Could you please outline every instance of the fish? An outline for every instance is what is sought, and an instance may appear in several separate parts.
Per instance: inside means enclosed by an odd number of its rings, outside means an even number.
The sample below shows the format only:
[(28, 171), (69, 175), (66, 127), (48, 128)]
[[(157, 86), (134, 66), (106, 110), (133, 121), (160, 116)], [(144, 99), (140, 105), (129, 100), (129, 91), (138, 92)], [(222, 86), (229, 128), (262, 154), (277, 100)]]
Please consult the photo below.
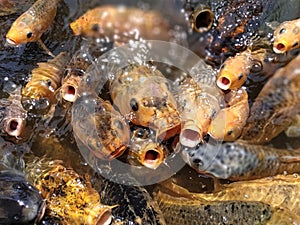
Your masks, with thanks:
[(164, 160), (168, 154), (168, 149), (161, 143), (155, 141), (155, 133), (151, 129), (142, 127), (136, 127), (132, 132), (131, 138), (131, 142), (127, 158), (130, 164), (137, 165), (142, 165), (148, 168), (152, 169), (156, 169)]
[(49, 55), (54, 56), (47, 48), (44, 44), (41, 39), (42, 34), (46, 31), (53, 22), (56, 15), (57, 10), (57, 6), (60, 0), (47, 1), (45, 0), (37, 0), (30, 8), (21, 15), (14, 21), (6, 35), (6, 43), (10, 46), (16, 46), (30, 42), (38, 42), (42, 47)]
[(88, 67), (88, 66), (92, 64), (80, 56), (74, 56), (68, 64), (65, 69), (64, 75), (62, 79), (62, 84), (60, 89), (61, 95), (63, 99), (70, 102), (74, 102), (77, 99), (78, 95), (77, 90), (81, 79)]
[(273, 45), (273, 51), (276, 53), (281, 54), (286, 53), (294, 49), (299, 48), (300, 44), (300, 18), (296, 19), (282, 22), (274, 31), (273, 36), (274, 40)]
[(17, 139), (22, 139), (26, 125), (27, 113), (23, 107), (20, 100), (16, 98), (14, 98), (10, 96), (10, 97), (6, 99), (7, 98), (0, 99), (0, 132), (1, 136), (9, 136), (14, 137)]
[[(198, 82), (193, 78), (188, 77), (179, 82), (179, 87), (180, 91), (177, 99), (180, 111), (181, 119), (183, 125), (180, 132), (180, 142), (183, 146), (190, 147), (194, 147), (198, 144), (203, 141), (204, 136), (207, 134), (209, 126), (213, 118), (217, 113), (220, 109), (220, 106), (223, 99), (223, 95), (214, 83)], [(208, 79), (214, 80), (213, 74), (209, 74), (213, 77)]]
[(250, 109), (250, 113), (242, 132), (240, 139), (253, 144), (261, 144), (270, 142), (275, 137), (283, 131), (293, 122), (293, 118), (299, 113), (300, 109), (300, 72), (299, 68), (300, 56), (297, 56), (284, 67), (277, 70), (271, 78), (267, 82), (259, 93)]
[(239, 138), (246, 123), (247, 117), (248, 119), (250, 109), (249, 108), (248, 99), (248, 95), (246, 89), (241, 88), (237, 90), (232, 90), (225, 95), (226, 107), (220, 110), (212, 120), (209, 126), (208, 130), (208, 134), (212, 137), (217, 140), (228, 141), (234, 141)]
[(239, 180), (251, 180), (285, 173), (290, 174), (300, 172), (300, 149), (298, 148), (290, 150), (260, 145), (249, 144), (239, 140), (234, 142), (225, 142), (221, 144), (205, 143), (199, 145), (195, 148), (187, 148), (182, 151), (182, 156), (185, 162), (201, 174), (208, 174), (220, 179), (226, 179), (234, 181)]
[(170, 28), (169, 24), (163, 16), (160, 13), (153, 10), (143, 10), (138, 8), (121, 6), (104, 5), (89, 10), (80, 17), (71, 23), (70, 22), (70, 27), (75, 35), (79, 35), (100, 38), (107, 38), (111, 41), (122, 43), (126, 43), (130, 40), (139, 40), (140, 38), (152, 40), (169, 40), (170, 36), (169, 32)]
[(70, 57), (67, 52), (60, 52), (55, 58), (51, 59), (46, 62), (39, 62), (37, 67), (32, 70), (29, 80), (25, 86), (22, 91), (23, 100), (27, 99), (38, 100), (43, 98), (48, 100), (50, 104), (54, 104), (56, 101), (55, 94), (58, 89), (61, 85), (61, 81), (66, 64), (70, 61)]
[(92, 186), (89, 180), (91, 178), (81, 176), (71, 168), (68, 168), (62, 165), (60, 160), (52, 161), (45, 159), (36, 158), (31, 161), (26, 170), (30, 177), (34, 182), (35, 187), (41, 192), (41, 194), (46, 201), (47, 208), (45, 212), (47, 216), (52, 216), (59, 219), (62, 224), (75, 224), (73, 225), (89, 224), (93, 225), (100, 224), (110, 224), (112, 219), (111, 214), (111, 209), (116, 206), (105, 205), (101, 203), (99, 194)]
[(237, 53), (235, 56), (227, 58), (221, 66), (218, 74), (216, 83), (219, 88), (223, 90), (235, 89), (239, 89), (245, 82), (253, 64), (253, 59), (252, 55), (250, 51), (247, 50), (240, 53)]
[(156, 132), (156, 139), (165, 140), (174, 136), (180, 132), (181, 124), (180, 116), (176, 106), (176, 102), (171, 92), (169, 83), (165, 76), (156, 68), (152, 68), (146, 65), (129, 65), (128, 67), (116, 73), (116, 78), (111, 81), (110, 86), (110, 94), (114, 105), (119, 109), (120, 113), (130, 120), (133, 124), (151, 128)]
[(36, 187), (28, 182), (25, 178), (24, 174), (18, 171), (10, 169), (11, 170), (4, 170), (0, 171), (0, 224), (19, 224), (36, 223), (41, 220), (44, 214), (46, 206), (45, 202), (41, 195)]
[[(151, 196), (147, 190), (142, 186), (129, 185), (132, 183), (136, 183), (136, 181), (132, 176), (127, 174), (126, 171), (122, 171), (126, 173), (110, 173), (108, 177), (103, 178), (97, 173), (92, 181), (93, 187), (99, 192), (102, 203), (106, 205), (117, 205), (119, 206), (112, 209), (112, 218), (113, 216), (112, 224), (125, 225), (131, 224), (138, 225), (166, 225), (163, 215), (157, 203)], [(117, 178), (118, 182), (114, 182)]]
[[(198, 193), (192, 192), (171, 182), (168, 180), (160, 184), (154, 195), (165, 217), (168, 224), (183, 224), (179, 221), (193, 221), (193, 224), (207, 224), (207, 221), (214, 220), (211, 224), (217, 224), (224, 223), (224, 219), (229, 220), (237, 219), (238, 222), (230, 222), (233, 224), (280, 224), (298, 224), (300, 221), (298, 192), (299, 186), (299, 175), (277, 175), (277, 176), (248, 181), (239, 181), (228, 184), (224, 184), (221, 190), (210, 193)], [(238, 213), (239, 209), (244, 212)], [(234, 214), (229, 216), (230, 212)], [(245, 220), (249, 222), (240, 222)]]
[(99, 97), (90, 94), (79, 97), (72, 109), (72, 125), (74, 134), (77, 138), (85, 146), (88, 155), (104, 160), (111, 160), (123, 154), (129, 145), (130, 137), (130, 131), (129, 126), (121, 114), (115, 110), (109, 101), (105, 101)]

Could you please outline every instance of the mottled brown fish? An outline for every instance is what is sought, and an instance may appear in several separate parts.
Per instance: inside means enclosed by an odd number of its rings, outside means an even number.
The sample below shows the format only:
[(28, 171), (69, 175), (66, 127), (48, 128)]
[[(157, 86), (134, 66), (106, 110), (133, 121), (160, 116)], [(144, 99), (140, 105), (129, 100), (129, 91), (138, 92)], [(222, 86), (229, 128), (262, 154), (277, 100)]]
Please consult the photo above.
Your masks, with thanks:
[(114, 207), (101, 204), (99, 194), (91, 185), (90, 181), (76, 173), (73, 169), (64, 167), (57, 161), (42, 162), (39, 158), (39, 162), (35, 162), (35, 165), (29, 165), (27, 171), (33, 180), (36, 187), (41, 193), (41, 194), (46, 200), (46, 213), (47, 215), (59, 218), (62, 224), (66, 225), (70, 224), (79, 225), (84, 224), (97, 225), (101, 224), (106, 225), (111, 223), (111, 209)]
[(6, 35), (6, 41), (8, 45), (17, 46), (25, 43), (38, 41), (40, 43), (44, 50), (46, 50), (48, 54), (53, 55), (46, 47), (40, 39), (42, 35), (49, 27), (52, 23), (56, 15), (58, 2), (61, 0), (46, 1), (48, 0), (37, 0), (30, 8), (15, 20), (10, 29)]
[(128, 146), (130, 139), (130, 133), (129, 126), (119, 112), (115, 110), (109, 101), (105, 101), (98, 97), (91, 95), (84, 96), (78, 98), (75, 105), (73, 105), (73, 114), (72, 121), (74, 134), (82, 143), (86, 148), (87, 154), (94, 157), (106, 160), (111, 160), (123, 154)]
[(300, 46), (300, 18), (297, 19), (283, 22), (279, 25), (274, 32), (274, 36), (273, 51), (276, 53), (285, 53), (293, 49), (299, 48)]
[(226, 141), (233, 141), (237, 139), (241, 134), (244, 127), (246, 123), (249, 113), (248, 95), (245, 89), (241, 88), (237, 90), (232, 90), (228, 93), (225, 96), (226, 107), (220, 110), (213, 119), (209, 126), (208, 130), (208, 134), (214, 138), (214, 139)]
[(69, 62), (70, 58), (67, 52), (62, 52), (53, 59), (51, 59), (46, 62), (42, 62), (38, 63), (38, 67), (32, 70), (31, 75), (28, 82), (22, 91), (23, 98), (35, 99), (36, 100), (43, 98), (47, 98), (50, 103), (56, 102), (55, 95), (56, 90), (60, 87), (65, 65)]
[(179, 133), (181, 127), (181, 123), (179, 113), (176, 107), (176, 102), (170, 90), (168, 81), (158, 69), (147, 66), (129, 66), (129, 67), (119, 72), (111, 83), (110, 87), (111, 97), (115, 106), (117, 106), (121, 113), (133, 123), (139, 125), (150, 128), (156, 131), (157, 136), (160, 140), (164, 140), (174, 136), (174, 135)]
[(23, 134), (26, 123), (27, 113), (24, 109), (21, 103), (20, 99), (16, 99), (16, 98), (11, 97), (7, 99), (1, 99), (0, 102), (0, 130), (1, 136), (12, 136), (18, 138), (16, 139), (22, 138), (22, 134)]
[(300, 109), (300, 69), (299, 71), (300, 56), (297, 56), (284, 67), (277, 70), (264, 86), (255, 100), (250, 110), (250, 115), (242, 132), (241, 138), (249, 143), (258, 144), (269, 142), (271, 140), (284, 130), (293, 122), (293, 118), (299, 113)]
[(60, 88), (61, 93), (61, 97), (67, 101), (72, 102), (73, 102), (77, 99), (78, 95), (77, 91), (80, 81), (86, 70), (91, 63), (87, 61), (83, 58), (77, 55), (73, 57), (71, 61), (66, 67), (62, 81), (61, 90)]
[(106, 5), (97, 7), (88, 11), (79, 18), (70, 24), (71, 29), (75, 35), (79, 35), (103, 38), (107, 38), (111, 41), (126, 43), (132, 39), (139, 40), (140, 38), (154, 40), (169, 40), (170, 36), (169, 31), (170, 30), (168, 22), (157, 12), (152, 10), (144, 10), (137, 8), (121, 6)]
[(135, 165), (139, 164), (152, 169), (156, 169), (164, 160), (168, 156), (168, 151), (166, 147), (161, 143), (155, 141), (155, 133), (151, 129), (142, 127), (138, 127), (132, 131), (131, 141), (129, 150), (128, 155), (128, 162)]
[(19, 12), (19, 11), (29, 7), (34, 3), (34, 0), (0, 0), (0, 16), (6, 16), (15, 13)]

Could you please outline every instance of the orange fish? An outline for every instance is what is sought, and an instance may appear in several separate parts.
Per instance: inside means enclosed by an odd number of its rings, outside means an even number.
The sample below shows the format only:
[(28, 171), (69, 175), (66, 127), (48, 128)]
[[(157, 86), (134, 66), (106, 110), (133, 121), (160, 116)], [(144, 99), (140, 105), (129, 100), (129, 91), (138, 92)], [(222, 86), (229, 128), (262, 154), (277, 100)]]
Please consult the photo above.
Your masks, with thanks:
[(244, 89), (240, 88), (239, 90), (233, 90), (227, 94), (226, 94), (225, 98), (230, 98), (227, 102), (227, 107), (220, 110), (212, 121), (209, 127), (208, 131), (209, 135), (216, 139), (226, 141), (233, 141), (237, 139), (241, 134), (242, 130), (246, 123), (249, 114), (248, 95)]
[(274, 36), (273, 51), (276, 53), (285, 53), (293, 49), (299, 48), (300, 44), (300, 18), (298, 19), (284, 22), (279, 25), (274, 32)]
[(170, 30), (168, 22), (157, 12), (149, 10), (146, 11), (141, 9), (121, 6), (106, 5), (106, 6), (97, 7), (88, 11), (79, 18), (70, 24), (71, 29), (75, 35), (81, 35), (100, 38), (106, 37), (113, 41), (128, 42), (123, 39), (131, 40), (130, 39), (138, 40), (139, 38), (159, 40), (169, 40), (169, 30)]
[(65, 66), (69, 61), (69, 57), (66, 52), (62, 52), (54, 58), (46, 62), (42, 62), (38, 63), (38, 67), (32, 70), (31, 77), (29, 81), (23, 89), (22, 92), (23, 97), (33, 99), (47, 98), (52, 104), (55, 100), (55, 91), (60, 87), (63, 74), (63, 70)]
[(245, 52), (239, 53), (232, 57), (229, 57), (222, 65), (219, 72), (217, 79), (217, 85), (220, 89), (224, 90), (233, 89), (237, 89), (241, 87), (244, 83), (245, 82), (253, 64), (252, 55), (250, 51), (246, 50)]
[(8, 45), (13, 46), (18, 46), (18, 45), (30, 42), (34, 42), (38, 41), (41, 45), (43, 49), (47, 51), (47, 53), (53, 56), (51, 52), (47, 48), (41, 40), (41, 36), (49, 27), (52, 23), (56, 15), (57, 7), (59, 0), (54, 0), (50, 1), (44, 0), (37, 0), (30, 8), (16, 19), (12, 25), (10, 29), (6, 35), (6, 41)]

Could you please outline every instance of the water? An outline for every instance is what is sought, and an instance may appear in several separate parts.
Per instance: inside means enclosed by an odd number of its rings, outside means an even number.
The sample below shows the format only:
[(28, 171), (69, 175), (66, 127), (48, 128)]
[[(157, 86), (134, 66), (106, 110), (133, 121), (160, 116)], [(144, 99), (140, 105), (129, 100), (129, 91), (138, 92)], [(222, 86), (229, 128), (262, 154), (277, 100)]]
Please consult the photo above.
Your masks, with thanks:
[[(108, 3), (113, 4), (117, 4), (121, 3), (130, 6), (138, 6), (145, 9), (164, 9), (159, 11), (167, 18), (174, 27), (174, 32), (178, 31), (177, 36), (185, 37), (188, 34), (187, 40), (191, 41), (188, 43), (191, 49), (199, 48), (199, 43), (195, 44), (195, 37), (187, 32), (186, 22), (180, 8), (182, 2), (169, 0), (162, 1), (158, 0), (132, 1), (133, 0), (119, 1), (115, 0), (111, 1), (107, 0), (102, 1), (88, 0), (62, 0), (59, 5), (57, 15), (54, 22), (48, 31), (43, 34), (42, 39), (46, 46), (56, 55), (62, 51), (67, 51), (72, 55), (82, 47), (87, 44), (89, 40), (74, 36), (69, 26), (69, 24), (88, 10), (96, 6)], [(83, 174), (89, 169), (79, 151), (73, 138), (72, 128), (70, 124), (70, 106), (59, 106), (56, 110), (52, 119), (48, 118), (41, 120), (38, 127), (34, 127), (35, 137), (27, 143), (35, 154), (40, 157), (47, 155), (50, 159), (59, 159), (63, 160), (65, 165), (73, 167), (78, 173)], [(3, 87), (9, 86), (13, 84), (24, 86), (26, 83), (31, 70), (36, 67), (38, 62), (42, 61), (46, 61), (50, 58), (37, 43), (29, 43), (18, 48), (12, 48), (5, 45), (5, 35), (9, 29), (12, 23), (23, 11), (19, 11), (8, 16), (0, 17), (0, 31), (1, 35), (0, 46), (0, 97), (8, 97), (8, 93), (3, 91)], [(190, 190), (194, 192), (208, 192), (213, 190), (213, 179), (200, 175), (190, 168), (186, 166), (174, 176), (174, 181), (186, 187), (190, 187)], [(273, 140), (273, 144), (279, 147), (285, 147), (300, 148), (300, 142), (298, 138), (289, 138), (282, 134)], [(249, 86), (254, 90), (253, 99), (262, 86), (256, 84), (267, 81), (265, 77), (255, 77), (255, 73), (252, 80), (248, 80)], [(26, 4), (23, 9), (26, 10), (28, 6)]]

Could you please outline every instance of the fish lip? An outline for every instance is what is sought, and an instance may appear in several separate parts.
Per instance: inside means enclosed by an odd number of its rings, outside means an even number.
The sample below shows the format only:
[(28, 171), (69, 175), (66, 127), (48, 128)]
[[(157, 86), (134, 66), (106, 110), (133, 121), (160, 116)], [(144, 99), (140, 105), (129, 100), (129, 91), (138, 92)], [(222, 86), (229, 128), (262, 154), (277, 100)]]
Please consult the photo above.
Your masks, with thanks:
[[(288, 46), (286, 42), (282, 41), (275, 41), (273, 45), (273, 51), (278, 54), (285, 53), (287, 50), (287, 46)], [(276, 47), (280, 44), (282, 44), (284, 46), (283, 50), (280, 50)]]
[[(224, 76), (220, 77), (217, 79), (216, 85), (221, 89), (226, 91), (226, 90), (230, 89), (231, 82), (230, 79), (229, 79)], [(224, 84), (222, 81), (223, 78), (227, 79), (229, 82), (228, 84)]]
[[(5, 129), (6, 133), (10, 136), (18, 137), (20, 136), (22, 132), (24, 127), (25, 127), (25, 120), (21, 118), (12, 118), (7, 121)], [(10, 126), (11, 122), (13, 122), (13, 121), (17, 123), (17, 127), (14, 129), (13, 130)]]
[[(75, 101), (77, 97), (77, 88), (73, 87), (75, 86), (70, 85), (63, 85), (61, 90), (63, 99), (65, 99), (67, 101), (71, 102), (75, 102)], [(75, 94), (74, 92), (74, 94), (70, 94), (68, 90), (70, 86), (72, 86), (74, 89)]]
[(13, 40), (9, 38), (6, 38), (6, 45), (10, 46), (11, 47), (17, 46), (16, 42)]

